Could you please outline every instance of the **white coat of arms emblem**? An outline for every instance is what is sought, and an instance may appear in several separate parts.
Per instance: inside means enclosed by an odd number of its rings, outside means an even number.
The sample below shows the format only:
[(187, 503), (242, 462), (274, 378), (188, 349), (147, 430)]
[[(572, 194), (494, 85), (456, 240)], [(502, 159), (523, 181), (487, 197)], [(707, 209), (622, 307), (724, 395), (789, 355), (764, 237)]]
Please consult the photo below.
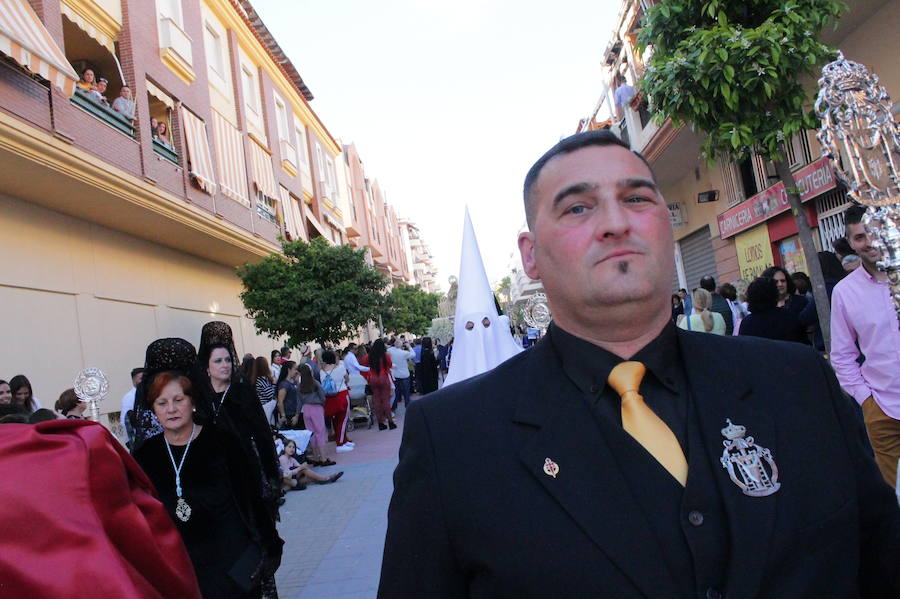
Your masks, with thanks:
[(763, 497), (771, 495), (778, 491), (781, 485), (778, 481), (778, 469), (769, 449), (756, 444), (752, 436), (746, 437), (746, 427), (733, 424), (730, 419), (726, 419), (727, 426), (720, 431), (726, 439), (723, 443), (725, 449), (720, 460), (722, 466), (728, 473), (731, 479), (742, 491), (746, 495), (753, 497)]

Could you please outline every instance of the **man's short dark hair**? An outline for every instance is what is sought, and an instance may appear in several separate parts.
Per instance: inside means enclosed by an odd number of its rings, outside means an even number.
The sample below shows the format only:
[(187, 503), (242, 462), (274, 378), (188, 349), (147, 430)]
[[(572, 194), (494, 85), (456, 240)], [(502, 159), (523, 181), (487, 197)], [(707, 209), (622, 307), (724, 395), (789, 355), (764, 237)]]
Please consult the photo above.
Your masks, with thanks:
[(848, 235), (847, 227), (852, 224), (857, 224), (862, 222), (864, 216), (867, 211), (867, 207), (859, 204), (853, 204), (844, 211), (845, 237)]
[(322, 359), (324, 363), (331, 364), (337, 364), (337, 358), (335, 352), (331, 350), (324, 350), (322, 353)]
[(715, 293), (716, 287), (715, 283), (715, 279), (711, 275), (706, 275), (700, 279), (699, 286), (711, 293)]
[(840, 237), (835, 240), (832, 244), (832, 246), (836, 254), (838, 254), (842, 258), (849, 255), (856, 253), (849, 244), (846, 237)]
[(142, 367), (138, 367), (131, 370), (131, 378), (133, 378), (139, 374), (145, 373), (145, 369)]
[(567, 154), (589, 146), (619, 146), (634, 153), (647, 167), (655, 182), (655, 174), (650, 164), (639, 152), (631, 150), (630, 146), (609, 130), (597, 130), (579, 133), (568, 137), (560, 141), (537, 160), (527, 173), (523, 188), (524, 204), (527, 222), (530, 230), (534, 223), (533, 197), (533, 189), (542, 170), (546, 164), (557, 156)]
[(280, 351), (280, 352), (283, 357), (287, 357), (290, 354), (291, 350), (288, 346), (283, 346)]

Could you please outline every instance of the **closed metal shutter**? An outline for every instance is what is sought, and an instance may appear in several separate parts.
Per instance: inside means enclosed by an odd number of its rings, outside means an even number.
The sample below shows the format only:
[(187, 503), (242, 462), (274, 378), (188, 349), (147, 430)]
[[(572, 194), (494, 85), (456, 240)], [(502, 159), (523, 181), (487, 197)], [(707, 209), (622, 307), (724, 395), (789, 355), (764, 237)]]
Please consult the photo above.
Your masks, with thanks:
[(713, 248), (711, 243), (709, 225), (678, 241), (680, 248), (688, 292), (699, 286), (699, 282), (702, 277), (708, 275), (712, 275), (719, 284)]

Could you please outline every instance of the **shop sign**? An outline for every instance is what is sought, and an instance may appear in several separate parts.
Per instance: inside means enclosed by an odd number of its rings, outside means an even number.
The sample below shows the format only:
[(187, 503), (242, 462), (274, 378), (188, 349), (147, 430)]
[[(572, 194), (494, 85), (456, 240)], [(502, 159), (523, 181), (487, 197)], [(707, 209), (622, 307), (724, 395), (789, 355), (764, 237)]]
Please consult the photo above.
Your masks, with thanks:
[[(750, 228), (786, 210), (790, 207), (784, 183), (779, 182), (717, 216), (720, 235), (723, 239)], [(836, 187), (836, 181), (833, 169), (828, 159), (824, 157), (794, 172), (794, 176), (801, 193), (801, 201), (805, 202)]]
[(684, 204), (676, 202), (677, 203), (668, 203), (667, 205), (670, 215), (671, 226), (675, 228), (684, 226), (687, 222), (686, 210)]
[(760, 226), (735, 236), (735, 242), (740, 274), (740, 278), (751, 281), (760, 276), (765, 269), (774, 265), (774, 261), (767, 226)]

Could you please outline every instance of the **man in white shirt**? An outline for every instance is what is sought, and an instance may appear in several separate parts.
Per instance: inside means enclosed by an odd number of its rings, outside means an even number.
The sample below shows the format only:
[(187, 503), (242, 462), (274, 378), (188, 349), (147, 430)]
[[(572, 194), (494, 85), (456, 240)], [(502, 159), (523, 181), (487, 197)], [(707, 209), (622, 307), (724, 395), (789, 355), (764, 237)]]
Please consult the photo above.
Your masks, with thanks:
[(415, 355), (413, 351), (409, 350), (408, 346), (404, 345), (401, 339), (397, 338), (387, 350), (392, 362), (391, 373), (394, 379), (395, 387), (395, 396), (391, 408), (392, 412), (395, 411), (400, 400), (403, 399), (404, 406), (408, 408), (410, 400), (410, 374), (408, 366), (408, 360), (414, 359)]
[(141, 383), (144, 373), (144, 368), (135, 368), (131, 371), (132, 387), (122, 398), (120, 416), (120, 423), (126, 433), (127, 439), (129, 446), (133, 438), (133, 432), (131, 422), (128, 417), (128, 413), (134, 409), (136, 390), (137, 386)]

